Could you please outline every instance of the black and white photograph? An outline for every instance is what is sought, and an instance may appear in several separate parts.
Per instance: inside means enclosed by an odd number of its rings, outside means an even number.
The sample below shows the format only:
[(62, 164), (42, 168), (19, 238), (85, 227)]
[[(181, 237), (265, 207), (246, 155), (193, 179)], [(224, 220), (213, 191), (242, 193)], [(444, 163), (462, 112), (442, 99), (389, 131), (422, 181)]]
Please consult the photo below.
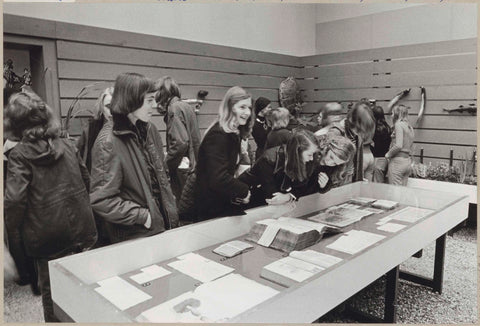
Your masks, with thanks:
[(328, 1), (227, 1), (163, 0), (147, 2), (79, 2), (63, 0), (46, 2), (3, 2), (3, 323), (12, 323), (323, 323), (478, 324), (477, 187), (478, 5), (472, 1)]

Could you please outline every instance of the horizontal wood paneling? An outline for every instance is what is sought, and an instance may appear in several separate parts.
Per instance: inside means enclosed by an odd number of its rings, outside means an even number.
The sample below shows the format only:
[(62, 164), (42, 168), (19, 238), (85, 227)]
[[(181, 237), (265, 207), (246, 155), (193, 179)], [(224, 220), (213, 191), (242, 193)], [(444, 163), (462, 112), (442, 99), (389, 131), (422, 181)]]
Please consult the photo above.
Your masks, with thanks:
[(21, 35), (32, 37), (55, 38), (56, 28), (55, 22), (53, 21), (27, 17), (7, 14), (3, 14), (3, 32), (5, 33)]
[(437, 143), (442, 144), (461, 145), (465, 145), (476, 146), (477, 142), (476, 133), (475, 131), (450, 131), (452, 130), (445, 131), (439, 130), (435, 130), (415, 129), (415, 141), (420, 142)]
[(56, 38), (58, 39), (100, 44), (105, 44), (126, 47), (166, 51), (177, 53), (184, 53), (245, 61), (254, 62), (263, 62), (271, 64), (287, 65), (297, 67), (302, 66), (298, 57), (245, 49), (210, 44), (156, 36), (114, 30), (81, 25), (60, 22), (56, 22)]
[(380, 87), (392, 86), (399, 87), (399, 86), (408, 87), (438, 85), (473, 85), (476, 81), (476, 71), (473, 69), (469, 70), (426, 71), (418, 72), (399, 72), (389, 75), (384, 74), (376, 75), (357, 75), (320, 77), (315, 79), (301, 80), (299, 83), (301, 89), (336, 89), (357, 88)]
[[(466, 113), (461, 114), (457, 113), (449, 113), (443, 110), (444, 108), (448, 109), (452, 109), (457, 108), (461, 105), (467, 107), (471, 104), (476, 104), (475, 100), (468, 101), (456, 100), (451, 101), (447, 100), (441, 101), (430, 100), (427, 92), (427, 98), (426, 108), (424, 114), (427, 115), (440, 115), (449, 116), (453, 117), (458, 115), (471, 117), (475, 120), (475, 116), (472, 117), (471, 115)], [(419, 111), (421, 103), (420, 99), (417, 100), (403, 100), (399, 103), (409, 107), (410, 107), (409, 114), (417, 114)], [(319, 102), (306, 102), (303, 108), (303, 112), (308, 113), (316, 113), (319, 108), (323, 105), (329, 102), (325, 101)], [(381, 106), (386, 113), (389, 101), (377, 101), (377, 105)], [(355, 101), (346, 101), (341, 103), (345, 111), (347, 110), (347, 106)]]
[(340, 76), (363, 75), (370, 75), (375, 72), (374, 63), (372, 62), (363, 62), (359, 63), (352, 63), (331, 65), (315, 66), (305, 67), (303, 70), (303, 78), (324, 77)]
[(425, 56), (444, 55), (463, 53), (475, 53), (477, 50), (477, 41), (474, 37), (470, 39), (427, 43), (374, 49), (353, 51), (347, 52), (319, 55), (308, 56), (302, 58), (301, 62), (303, 66), (308, 66), (357, 62), (367, 62), (375, 60), (403, 58), (409, 58)]
[(375, 63), (373, 70), (376, 73), (412, 72), (429, 71), (454, 70), (475, 69), (477, 65), (477, 58), (476, 53), (460, 53), (458, 54), (443, 56), (434, 56), (428, 57), (401, 59), (403, 58), (396, 59), (389, 61), (382, 61)]
[(232, 74), (213, 72), (173, 69), (150, 67), (126, 65), (73, 61), (58, 60), (59, 78), (70, 79), (104, 80), (111, 81), (115, 80), (116, 76), (123, 72), (137, 72), (155, 80), (163, 76), (168, 75), (172, 77), (181, 84), (186, 85), (234, 86), (237, 85), (242, 86), (278, 89), (282, 78)]
[(237, 61), (229, 59), (214, 58), (187, 54), (169, 53), (157, 51), (127, 48), (120, 47), (62, 41), (58, 41), (57, 46), (59, 59), (128, 64), (198, 70), (224, 72), (230, 72), (238, 74), (273, 76), (285, 78), (289, 76), (297, 76), (301, 68), (296, 68), (285, 66), (261, 63)]
[[(180, 87), (182, 98), (195, 98), (199, 90), (205, 90), (209, 92), (206, 98), (207, 100), (222, 100), (229, 87), (225, 86), (209, 86), (201, 85), (203, 86), (184, 85), (180, 84)], [(83, 87), (93, 84), (96, 81), (78, 80), (68, 80), (62, 79), (59, 83), (60, 90), (62, 98), (75, 98)], [(248, 87), (243, 87), (255, 98), (262, 96), (274, 101), (278, 101), (278, 90), (274, 89), (264, 89)], [(113, 81), (106, 83), (98, 84), (98, 86), (93, 88), (89, 88), (90, 91), (86, 94), (86, 98), (90, 98), (93, 99), (98, 97), (102, 90), (109, 86), (113, 86)]]
[[(405, 89), (401, 87), (393, 87), (391, 88), (376, 88), (333, 90), (318, 90), (320, 91), (307, 90), (303, 92), (303, 97), (304, 101), (357, 101), (362, 98), (373, 98), (379, 101), (390, 101), (396, 94)], [(426, 88), (428, 97), (428, 100), (466, 100), (468, 101), (475, 100), (477, 94), (475, 85), (460, 86), (455, 85), (453, 86), (431, 86)], [(404, 99), (414, 98), (420, 99), (420, 88), (412, 88), (409, 97)]]

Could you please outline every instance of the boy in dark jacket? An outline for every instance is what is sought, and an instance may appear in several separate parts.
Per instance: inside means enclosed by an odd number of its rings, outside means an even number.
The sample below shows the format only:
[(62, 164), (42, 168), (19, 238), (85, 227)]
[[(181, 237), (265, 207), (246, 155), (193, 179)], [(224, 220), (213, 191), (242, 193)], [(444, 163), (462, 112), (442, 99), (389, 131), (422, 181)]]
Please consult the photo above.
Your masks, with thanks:
[(133, 73), (122, 73), (116, 79), (111, 105), (112, 123), (105, 124), (94, 145), (92, 153), (92, 188), (90, 199), (94, 212), (106, 220), (106, 228), (111, 242), (115, 243), (136, 238), (154, 235), (177, 226), (178, 222), (177, 206), (169, 183), (164, 165), (163, 146), (158, 129), (149, 121), (156, 103), (155, 98), (156, 89), (153, 81), (141, 75)]

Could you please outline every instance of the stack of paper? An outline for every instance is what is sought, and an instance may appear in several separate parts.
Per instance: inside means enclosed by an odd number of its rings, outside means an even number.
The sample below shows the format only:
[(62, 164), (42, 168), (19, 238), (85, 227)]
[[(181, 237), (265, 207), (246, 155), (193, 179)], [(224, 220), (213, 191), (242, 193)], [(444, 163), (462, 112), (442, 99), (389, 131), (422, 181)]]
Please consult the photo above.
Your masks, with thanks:
[(94, 289), (97, 292), (113, 304), (122, 311), (136, 305), (149, 299), (151, 299), (151, 296), (145, 293), (121, 278), (116, 276), (97, 282), (101, 286)]
[(287, 252), (294, 250), (300, 250), (312, 245), (320, 240), (326, 228), (326, 225), (305, 220), (293, 218), (282, 217), (276, 220), (272, 219), (267, 219), (259, 221), (253, 226), (247, 237), (247, 240), (255, 242), (263, 246), (278, 249)]
[(221, 322), (232, 318), (270, 298), (280, 292), (237, 274), (230, 274), (211, 282), (200, 285), (195, 291), (190, 291), (146, 311), (137, 317), (137, 322), (167, 322), (171, 323), (178, 322)]
[(328, 248), (343, 252), (350, 254), (354, 254), (359, 252), (363, 250), (377, 242), (385, 238), (385, 236), (359, 230), (351, 230), (343, 235), (338, 239), (326, 247)]
[(299, 282), (302, 282), (325, 269), (324, 268), (302, 260), (290, 257), (285, 257), (263, 267), (261, 273), (261, 277), (288, 287)]
[(386, 200), (376, 200), (376, 201), (372, 203), (372, 207), (376, 208), (389, 210), (394, 208), (398, 206), (399, 203), (397, 202)]
[(230, 258), (233, 257), (250, 249), (253, 249), (253, 246), (247, 243), (238, 240), (234, 240), (221, 245), (213, 250), (213, 252), (222, 256)]
[(394, 223), (387, 223), (385, 224), (380, 225), (382, 226), (377, 227), (377, 229), (383, 231), (387, 232), (394, 233), (406, 227), (405, 225)]
[(362, 206), (369, 205), (377, 200), (373, 198), (359, 197), (354, 197), (356, 198), (351, 198), (349, 201), (350, 203)]
[(142, 284), (156, 279), (171, 274), (171, 272), (157, 265), (152, 265), (141, 269), (142, 272), (129, 277), (133, 280), (139, 284)]
[(177, 257), (178, 260), (167, 265), (187, 275), (204, 283), (209, 282), (213, 280), (223, 276), (234, 271), (234, 269), (223, 265), (211, 260), (197, 254), (192, 253), (188, 253)]

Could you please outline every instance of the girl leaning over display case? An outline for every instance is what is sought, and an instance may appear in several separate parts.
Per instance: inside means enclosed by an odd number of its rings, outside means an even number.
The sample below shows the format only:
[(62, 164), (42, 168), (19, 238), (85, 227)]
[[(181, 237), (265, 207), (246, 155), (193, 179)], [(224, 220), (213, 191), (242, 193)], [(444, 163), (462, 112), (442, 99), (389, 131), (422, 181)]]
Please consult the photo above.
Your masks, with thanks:
[(130, 239), (154, 235), (177, 226), (178, 218), (176, 203), (170, 187), (164, 165), (163, 145), (158, 130), (150, 121), (153, 110), (156, 106), (155, 95), (157, 91), (153, 81), (139, 74), (133, 73), (122, 73), (116, 79), (111, 103), (112, 123), (105, 124), (98, 136), (92, 151), (92, 189), (90, 198), (93, 210), (106, 221), (106, 229), (111, 242), (115, 243)]
[[(319, 148), (317, 140), (312, 132), (305, 130), (299, 130), (294, 132), (292, 136), (288, 142), (280, 146), (273, 147), (265, 151), (263, 155), (254, 165), (251, 169), (243, 173), (239, 178), (255, 190), (255, 198), (251, 200), (261, 204), (263, 200), (270, 205), (280, 205), (295, 200), (299, 197), (318, 192), (325, 187), (328, 181), (328, 176), (324, 173), (320, 173), (317, 156)], [(259, 189), (256, 186), (261, 185)]]

